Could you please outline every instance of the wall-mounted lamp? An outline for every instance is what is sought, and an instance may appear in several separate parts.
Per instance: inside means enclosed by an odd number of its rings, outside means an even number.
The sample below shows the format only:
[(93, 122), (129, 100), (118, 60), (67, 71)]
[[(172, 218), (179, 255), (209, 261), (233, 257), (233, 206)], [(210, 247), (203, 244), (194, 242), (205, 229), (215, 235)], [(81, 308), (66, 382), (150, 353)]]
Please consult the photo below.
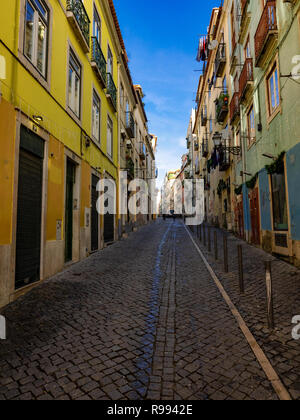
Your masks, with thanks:
[(38, 115), (33, 115), (33, 117), (32, 117), (34, 121), (39, 122), (43, 122), (43, 117)]

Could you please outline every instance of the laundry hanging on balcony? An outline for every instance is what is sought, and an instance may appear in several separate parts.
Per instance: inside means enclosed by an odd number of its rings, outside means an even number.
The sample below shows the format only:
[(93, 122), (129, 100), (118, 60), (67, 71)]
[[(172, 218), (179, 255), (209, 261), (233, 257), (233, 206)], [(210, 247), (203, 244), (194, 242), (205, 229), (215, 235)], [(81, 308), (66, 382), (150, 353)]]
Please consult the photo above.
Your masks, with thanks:
[(208, 57), (208, 41), (207, 37), (201, 37), (199, 41), (198, 51), (196, 60), (197, 62), (206, 61)]

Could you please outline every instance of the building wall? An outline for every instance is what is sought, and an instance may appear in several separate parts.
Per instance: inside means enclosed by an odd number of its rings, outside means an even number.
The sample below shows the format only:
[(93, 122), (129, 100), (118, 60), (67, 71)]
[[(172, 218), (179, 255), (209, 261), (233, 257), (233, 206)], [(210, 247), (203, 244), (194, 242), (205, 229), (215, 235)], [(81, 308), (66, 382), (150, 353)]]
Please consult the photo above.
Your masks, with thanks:
[[(41, 260), (41, 281), (64, 268), (65, 262), (65, 237), (64, 239), (66, 165), (67, 157), (73, 160), (76, 165), (76, 182), (74, 186), (74, 199), (77, 204), (73, 212), (74, 223), (73, 234), (73, 262), (86, 257), (91, 251), (91, 236), (90, 232), (91, 220), (91, 171), (96, 171), (99, 175), (107, 173), (118, 182), (118, 121), (117, 114), (110, 104), (90, 64), (91, 53), (84, 53), (71, 26), (68, 21), (65, 13), (66, 1), (59, 2), (52, 0), (45, 1), (50, 10), (49, 39), (49, 69), (47, 81), (40, 79), (23, 54), (24, 1), (14, 0), (3, 5), (0, 20), (0, 55), (4, 57), (6, 65), (5, 79), (0, 81), (2, 97), (0, 103), (0, 145), (2, 153), (0, 159), (0, 193), (4, 200), (0, 210), (0, 307), (31, 289), (32, 285), (21, 290), (15, 291), (14, 280), (16, 220), (16, 214), (18, 195), (18, 166), (20, 125), (21, 123), (46, 139), (45, 148), (44, 192), (43, 197)], [(114, 57), (113, 74), (115, 83), (118, 88), (118, 59), (121, 48), (111, 13), (108, 1), (101, 2), (95, 1), (102, 25), (101, 47), (106, 58), (109, 43)], [(81, 119), (76, 118), (67, 107), (68, 52), (70, 45), (82, 66)], [(93, 87), (101, 99), (101, 127), (100, 146), (92, 138), (92, 101)], [(109, 115), (113, 122), (113, 158), (107, 157), (107, 119)], [(85, 6), (91, 21), (90, 33), (92, 36), (93, 0), (85, 0)], [(82, 136), (83, 131), (91, 140), (88, 148)], [(33, 115), (41, 116), (43, 120), (39, 122), (34, 121)], [(99, 226), (99, 231), (103, 233), (103, 226)]]

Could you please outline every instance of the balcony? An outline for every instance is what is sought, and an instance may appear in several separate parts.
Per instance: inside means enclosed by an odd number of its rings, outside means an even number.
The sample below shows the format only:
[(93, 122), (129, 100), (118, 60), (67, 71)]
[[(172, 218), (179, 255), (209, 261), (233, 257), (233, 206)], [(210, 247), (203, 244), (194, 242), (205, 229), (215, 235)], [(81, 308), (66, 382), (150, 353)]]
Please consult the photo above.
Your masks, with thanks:
[(132, 139), (135, 137), (135, 124), (132, 112), (126, 112), (126, 129), (128, 137)]
[(90, 20), (83, 4), (81, 0), (67, 0), (67, 8), (66, 10), (67, 14), (67, 18), (72, 27), (81, 46), (84, 52), (87, 53), (90, 51)]
[(96, 37), (92, 37), (92, 56), (91, 63), (92, 67), (96, 74), (103, 88), (107, 87), (106, 86), (106, 61), (103, 54), (97, 38)]
[(266, 4), (260, 21), (255, 35), (255, 51), (256, 67), (260, 67), (263, 58), (265, 54), (277, 38), (278, 32), (277, 20), (276, 9), (276, 0), (271, 0), (273, 1), (268, 0)]
[(111, 104), (116, 112), (117, 110), (117, 89), (114, 82), (112, 75), (109, 73), (107, 73), (107, 81), (106, 96), (111, 103)]
[(225, 92), (221, 93), (221, 94), (216, 102), (216, 118), (218, 123), (223, 123), (225, 120), (229, 110), (229, 105), (228, 107), (229, 102), (229, 98), (227, 93)]
[[(219, 151), (219, 170), (220, 172), (224, 172), (228, 170), (230, 167), (231, 163), (230, 158), (230, 152), (221, 147)], [(225, 140), (225, 144), (224, 145), (225, 147), (229, 147), (230, 146), (229, 142), (230, 144), (229, 140)]]
[(242, 44), (244, 43), (248, 30), (251, 19), (251, 15), (248, 11), (249, 0), (241, 0), (241, 4), (240, 15), (241, 19), (240, 22), (239, 39), (239, 43)]
[(253, 85), (254, 78), (253, 75), (253, 60), (250, 58), (247, 58), (243, 67), (239, 81), (240, 101), (242, 101), (246, 96), (249, 90)]
[(126, 161), (126, 166), (127, 174), (128, 178), (133, 179), (134, 179), (135, 173), (135, 168), (133, 160), (132, 161), (131, 157), (127, 156)]
[(204, 128), (207, 124), (208, 119), (207, 116), (207, 106), (204, 106), (204, 107), (201, 112), (201, 124)]
[(202, 141), (202, 156), (205, 158), (207, 158), (209, 154), (208, 139), (207, 135), (205, 135)]
[(230, 121), (232, 125), (235, 122), (236, 118), (240, 116), (240, 97), (239, 92), (235, 92), (230, 103)]
[(139, 153), (141, 160), (145, 160), (146, 158), (146, 149), (145, 144), (141, 142), (139, 148)]
[(221, 77), (223, 74), (226, 64), (226, 44), (224, 43), (220, 43), (218, 48), (215, 60), (215, 73), (217, 77)]

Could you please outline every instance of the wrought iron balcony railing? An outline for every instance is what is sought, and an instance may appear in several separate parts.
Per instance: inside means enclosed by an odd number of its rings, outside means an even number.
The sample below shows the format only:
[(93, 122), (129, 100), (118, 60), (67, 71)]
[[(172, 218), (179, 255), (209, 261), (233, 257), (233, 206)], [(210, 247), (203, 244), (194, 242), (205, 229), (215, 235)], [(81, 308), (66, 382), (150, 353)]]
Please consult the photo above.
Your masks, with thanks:
[(97, 38), (96, 37), (92, 37), (92, 65), (94, 68), (104, 88), (105, 86), (106, 88), (106, 66), (107, 64)]
[(226, 64), (226, 44), (224, 43), (220, 43), (218, 48), (215, 60), (215, 72), (217, 77), (221, 77), (225, 68)]
[(218, 123), (223, 123), (225, 120), (229, 110), (229, 97), (227, 92), (222, 92), (217, 101), (216, 102), (216, 118)]
[[(67, 0), (67, 15), (68, 19), (74, 28), (74, 29), (78, 36), (79, 40), (82, 45), (86, 53), (89, 49), (90, 39), (90, 20), (85, 8), (81, 0)], [(82, 37), (84, 38), (84, 42), (81, 42)]]
[(112, 76), (111, 73), (107, 73), (107, 83), (106, 94), (111, 103), (115, 110), (117, 110), (117, 89), (116, 87)]
[(202, 155), (205, 159), (208, 156), (209, 152), (208, 139), (207, 135), (205, 135), (202, 141)]
[(145, 160), (146, 156), (146, 147), (144, 143), (142, 142), (140, 142), (139, 149), (139, 154), (141, 159), (144, 160)]
[(135, 123), (134, 118), (132, 112), (128, 111), (130, 112), (126, 112), (126, 130), (129, 137), (133, 139), (135, 136)]
[(201, 113), (201, 124), (202, 126), (206, 126), (208, 118), (207, 117), (207, 106), (205, 105), (202, 110)]
[(258, 65), (261, 57), (265, 49), (267, 43), (271, 35), (276, 35), (278, 32), (277, 18), (276, 9), (276, 0), (267, 0), (266, 4), (255, 35), (255, 51), (256, 65)]
[(245, 96), (247, 92), (247, 90), (249, 86), (253, 82), (254, 78), (253, 73), (253, 62), (252, 58), (247, 58), (243, 67), (239, 81), (240, 100), (242, 100)]
[(223, 139), (223, 144), (219, 149), (219, 171), (222, 172), (227, 171), (231, 165), (230, 148), (230, 140), (228, 139), (224, 140)]

